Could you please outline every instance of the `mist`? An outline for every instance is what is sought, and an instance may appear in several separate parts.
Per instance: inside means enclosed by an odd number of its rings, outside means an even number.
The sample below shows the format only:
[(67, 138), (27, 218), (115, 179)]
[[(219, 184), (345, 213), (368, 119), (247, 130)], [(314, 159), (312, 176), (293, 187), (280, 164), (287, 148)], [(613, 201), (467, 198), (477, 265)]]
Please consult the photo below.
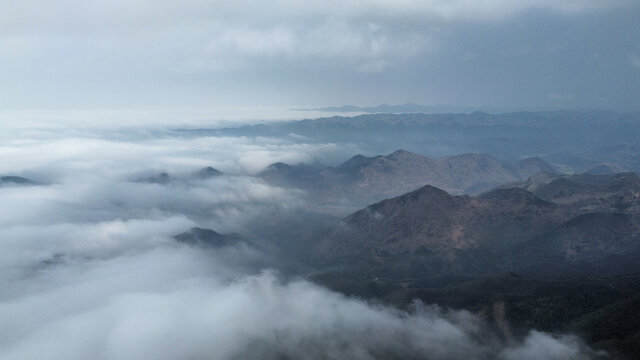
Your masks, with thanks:
[(156, 359), (303, 358), (307, 359), (376, 358), (491, 359), (568, 359), (587, 358), (587, 349), (574, 337), (559, 337), (533, 332), (522, 343), (510, 344), (506, 348), (486, 334), (470, 313), (446, 311), (418, 304), (411, 314), (335, 294), (305, 281), (281, 282), (271, 271), (247, 276), (229, 270), (234, 267), (215, 257), (204, 257), (188, 249), (157, 248), (144, 253), (118, 257), (108, 261), (90, 261), (50, 270), (30, 280), (46, 282), (45, 290), (25, 294), (2, 304), (2, 357), (6, 359), (44, 358), (53, 359)]
[[(428, 358), (433, 359), (585, 359), (595, 354), (573, 335), (552, 335), (533, 330), (522, 338), (507, 339), (492, 331), (483, 320), (470, 312), (444, 309), (418, 302), (402, 311), (377, 302), (344, 296), (306, 280), (303, 273), (292, 272), (281, 265), (287, 263), (263, 241), (259, 246), (243, 244), (210, 250), (178, 242), (172, 237), (195, 226), (210, 228), (223, 233), (240, 232), (265, 213), (294, 214), (306, 206), (302, 191), (270, 186), (252, 175), (273, 161), (304, 162), (342, 152), (349, 153), (357, 144), (309, 144), (280, 139), (237, 137), (208, 137), (184, 138), (169, 135), (169, 128), (147, 132), (98, 128), (62, 132), (29, 124), (5, 134), (0, 150), (0, 174), (22, 175), (38, 182), (32, 186), (0, 186), (0, 282), (0, 357), (4, 359), (220, 359), (275, 358), (332, 359)], [(212, 166), (226, 174), (208, 179), (193, 178), (192, 174), (204, 166)], [(172, 180), (165, 184), (141, 181), (140, 178), (166, 171)], [(252, 234), (252, 241), (260, 241), (260, 235)]]

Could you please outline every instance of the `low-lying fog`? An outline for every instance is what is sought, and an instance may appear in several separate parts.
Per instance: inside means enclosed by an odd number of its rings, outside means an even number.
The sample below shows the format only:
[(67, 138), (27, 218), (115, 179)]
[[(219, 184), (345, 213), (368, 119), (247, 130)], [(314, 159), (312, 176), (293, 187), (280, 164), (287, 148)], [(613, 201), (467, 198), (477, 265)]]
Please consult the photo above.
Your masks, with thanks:
[[(11, 184), (0, 187), (0, 359), (205, 359), (288, 358), (322, 359), (417, 358), (446, 359), (583, 359), (591, 353), (575, 336), (546, 334), (533, 331), (525, 338), (506, 342), (494, 336), (469, 312), (445, 310), (417, 303), (412, 311), (405, 312), (337, 294), (290, 274), (283, 274), (278, 259), (256, 248), (244, 246), (205, 250), (174, 241), (171, 237), (195, 226), (211, 228), (222, 233), (239, 232), (258, 215), (268, 212), (292, 213), (305, 206), (298, 190), (272, 187), (250, 176), (274, 161), (299, 162), (343, 155), (344, 160), (354, 154), (358, 146), (337, 144), (308, 144), (268, 138), (174, 137), (171, 132), (156, 127), (148, 130), (41, 128), (34, 124), (21, 128), (16, 126), (0, 136), (0, 175), (23, 176), (39, 184), (30, 186)], [(227, 174), (205, 180), (192, 174), (205, 166), (213, 167)], [(165, 184), (144, 180), (165, 171), (172, 179)]]

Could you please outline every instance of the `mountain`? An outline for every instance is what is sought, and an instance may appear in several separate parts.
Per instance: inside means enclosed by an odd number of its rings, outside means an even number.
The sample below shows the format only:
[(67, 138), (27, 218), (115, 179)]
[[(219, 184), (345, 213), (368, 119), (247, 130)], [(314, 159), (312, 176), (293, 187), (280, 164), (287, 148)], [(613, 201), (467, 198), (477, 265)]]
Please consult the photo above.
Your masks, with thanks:
[(631, 215), (624, 213), (615, 213), (598, 212), (581, 214), (567, 221), (557, 228), (542, 233), (511, 249), (507, 255), (511, 268), (517, 268), (521, 274), (537, 276), (556, 277), (560, 274), (566, 277), (586, 277), (624, 274), (638, 271), (640, 262), (640, 230), (638, 222)]
[(516, 163), (512, 171), (516, 173), (518, 177), (523, 179), (532, 176), (541, 172), (552, 173), (556, 172), (554, 168), (539, 157), (529, 157), (531, 158), (526, 158)]
[(519, 187), (531, 191), (537, 196), (548, 201), (572, 206), (584, 212), (604, 210), (608, 212), (628, 212), (638, 216), (640, 209), (638, 202), (640, 198), (640, 176), (635, 173), (628, 172), (609, 175), (580, 174), (570, 175), (557, 175), (545, 173), (539, 173), (523, 182), (504, 185), (503, 187)]
[(196, 246), (206, 248), (219, 248), (238, 245), (238, 244), (245, 243), (238, 234), (221, 234), (213, 230), (209, 229), (194, 227), (187, 231), (174, 236), (174, 239), (178, 241), (192, 246)]
[(440, 189), (428, 185), (407, 194), (371, 205), (343, 219), (330, 235), (316, 246), (315, 257), (322, 262), (345, 265), (357, 271), (393, 278), (456, 275), (489, 275), (507, 271), (520, 271), (532, 276), (559, 276), (564, 268), (576, 275), (593, 271), (606, 265), (603, 261), (617, 259), (630, 266), (621, 266), (621, 271), (640, 271), (640, 256), (640, 180), (636, 174), (619, 174), (608, 176), (584, 175), (559, 177), (531, 192), (518, 187), (497, 189), (476, 197), (451, 195)]
[[(387, 104), (383, 104), (375, 106), (359, 106), (353, 105), (331, 106), (308, 109), (293, 109), (300, 111), (313, 111), (336, 112), (353, 112), (376, 113), (446, 113), (444, 112), (452, 113), (469, 112), (477, 110), (477, 108), (467, 107), (458, 107), (442, 105), (423, 105), (412, 103), (406, 103), (404, 104), (397, 104), (391, 105)], [(491, 111), (495, 109), (487, 109)]]
[(258, 174), (257, 176), (270, 183), (281, 186), (291, 187), (305, 189), (315, 189), (319, 190), (327, 188), (330, 184), (327, 178), (331, 176), (330, 172), (325, 174), (324, 170), (330, 170), (329, 167), (314, 166), (307, 164), (290, 165), (280, 162), (278, 162), (270, 165)]
[(197, 171), (193, 174), (193, 177), (199, 179), (209, 179), (215, 177), (224, 175), (224, 173), (212, 167), (208, 166)]
[[(553, 168), (538, 157), (529, 158), (511, 163), (504, 163), (488, 155), (482, 154), (464, 154), (456, 156), (447, 157), (440, 160), (441, 165), (446, 176), (442, 184), (432, 184), (455, 194), (467, 193), (472, 194), (476, 194), (489, 189), (503, 183), (519, 179), (525, 179), (541, 171), (554, 172)], [(453, 189), (450, 184), (456, 184), (457, 189)]]
[(212, 167), (205, 167), (190, 174), (178, 176), (172, 175), (164, 171), (147, 176), (141, 177), (134, 180), (134, 182), (158, 184), (161, 185), (167, 185), (173, 183), (187, 182), (193, 180), (205, 180), (213, 178), (224, 175), (224, 173)]
[(173, 179), (168, 173), (164, 172), (162, 172), (134, 180), (135, 182), (146, 183), (165, 185), (169, 184)]
[(470, 311), (493, 324), (505, 339), (524, 335), (528, 329), (569, 332), (579, 335), (592, 347), (607, 351), (614, 359), (634, 359), (639, 357), (640, 324), (637, 309), (640, 299), (640, 179), (635, 173), (608, 175), (557, 175), (540, 171), (526, 181), (498, 188), (475, 197), (464, 195), (455, 196), (429, 185), (401, 196), (376, 203), (345, 217), (314, 249), (314, 259), (322, 270), (313, 275), (314, 281), (348, 295), (368, 298), (402, 307), (409, 307), (418, 299), (425, 303)]
[(14, 186), (18, 185), (20, 186), (33, 185), (37, 185), (37, 183), (36, 182), (26, 178), (17, 176), (1, 176), (0, 179), (0, 186), (4, 186), (5, 185), (9, 186), (13, 185)]
[(516, 187), (524, 189), (528, 191), (533, 192), (540, 187), (547, 184), (552, 181), (559, 178), (561, 176), (552, 172), (545, 171), (541, 171), (531, 176), (525, 180), (516, 182), (507, 183), (497, 187), (498, 189), (502, 188), (507, 189)]
[(345, 218), (334, 232), (317, 247), (316, 254), (321, 259), (339, 263), (352, 264), (359, 268), (376, 273), (384, 273), (384, 277), (401, 277), (440, 276), (450, 274), (490, 274), (505, 270), (501, 259), (495, 259), (496, 255), (505, 253), (511, 246), (528, 240), (532, 233), (557, 227), (570, 218), (570, 213), (558, 205), (540, 199), (531, 193), (521, 189), (496, 190), (481, 197), (453, 196), (440, 189), (428, 185), (417, 190), (399, 197), (374, 204)]
[(533, 158), (511, 163), (504, 163), (486, 154), (466, 154), (438, 159), (430, 158), (403, 150), (398, 150), (390, 154), (371, 157), (357, 155), (336, 167), (323, 166), (319, 164), (308, 164), (290, 165), (282, 163), (274, 163), (257, 175), (268, 183), (281, 186), (298, 188), (304, 190), (315, 200), (322, 203), (342, 203), (346, 202), (352, 206), (362, 206), (368, 203), (399, 195), (429, 184), (443, 189), (454, 194), (477, 193), (500, 184), (526, 178), (540, 171), (554, 171), (551, 167), (538, 158)]
[(629, 172), (627, 168), (615, 163), (600, 163), (584, 171), (588, 174), (601, 175), (610, 175), (618, 173)]
[[(435, 157), (443, 157), (463, 153), (487, 153), (500, 158), (513, 160), (537, 156), (565, 172), (583, 172), (602, 163), (609, 163), (634, 171), (640, 171), (640, 142), (637, 136), (640, 131), (640, 113), (620, 113), (604, 111), (540, 111), (493, 114), (478, 111), (467, 113), (453, 113), (427, 114), (422, 113), (384, 114), (368, 114), (350, 117), (338, 116), (305, 120), (267, 123), (230, 128), (196, 129), (175, 129), (180, 136), (253, 136), (282, 138), (296, 142), (315, 143), (356, 144), (364, 152), (373, 154), (388, 153), (398, 148)], [(407, 112), (421, 112), (421, 109), (406, 108)], [(388, 108), (383, 112), (395, 112), (396, 109)]]

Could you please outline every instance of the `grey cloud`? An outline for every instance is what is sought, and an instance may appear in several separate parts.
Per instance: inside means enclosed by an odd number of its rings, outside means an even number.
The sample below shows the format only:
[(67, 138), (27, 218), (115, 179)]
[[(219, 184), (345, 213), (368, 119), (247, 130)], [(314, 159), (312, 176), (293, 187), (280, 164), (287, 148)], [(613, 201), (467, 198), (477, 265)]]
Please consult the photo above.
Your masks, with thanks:
[[(2, 225), (3, 233), (0, 249), (3, 253), (13, 255), (0, 258), (1, 279), (6, 284), (13, 284), (18, 279), (32, 275), (34, 271), (50, 262), (54, 266), (58, 260), (71, 261), (86, 259), (98, 259), (107, 260), (118, 256), (138, 254), (170, 243), (169, 237), (181, 232), (195, 224), (182, 215), (172, 217), (122, 220), (118, 219), (88, 223), (75, 223), (71, 222), (51, 224), (29, 223), (25, 221), (19, 225)], [(4, 297), (12, 293), (11, 288), (5, 288)]]
[[(96, 137), (93, 132), (76, 132), (55, 137), (57, 129), (43, 129), (38, 131), (37, 137), (27, 133), (21, 138), (8, 138), (0, 146), (0, 156), (5, 157), (0, 167), (2, 173), (22, 171), (31, 168), (38, 168), (54, 173), (59, 170), (64, 173), (75, 172), (74, 176), (80, 173), (92, 173), (99, 172), (101, 176), (116, 177), (129, 173), (134, 169), (139, 171), (141, 163), (147, 167), (182, 172), (206, 166), (212, 166), (227, 173), (238, 174), (254, 174), (275, 161), (298, 162), (307, 162), (326, 153), (338, 153), (343, 148), (336, 144), (310, 144), (270, 138), (226, 137), (217, 137), (205, 136), (194, 138), (175, 138), (147, 136), (141, 139), (131, 138), (117, 139), (118, 134), (108, 133), (107, 137)], [(20, 129), (11, 132), (21, 134)], [(118, 166), (111, 166), (117, 162)]]
[[(0, 314), (4, 319), (0, 328), (3, 358), (14, 359), (37, 357), (51, 359), (81, 359), (99, 354), (103, 359), (250, 358), (270, 359), (285, 356), (296, 358), (319, 359), (357, 358), (368, 359), (396, 356), (407, 358), (457, 359), (470, 358), (486, 359), (500, 357), (511, 360), (515, 355), (538, 360), (543, 357), (531, 357), (533, 345), (545, 345), (541, 355), (551, 355), (553, 359), (589, 358), (588, 351), (573, 339), (556, 338), (540, 333), (532, 333), (523, 342), (504, 349), (498, 345), (477, 340), (488, 334), (465, 312), (447, 312), (418, 304), (415, 312), (410, 314), (338, 295), (302, 281), (283, 283), (271, 273), (240, 276), (228, 281), (216, 274), (211, 266), (212, 258), (205, 262), (196, 254), (186, 251), (158, 251), (139, 256), (116, 259), (104, 265), (96, 264), (83, 267), (81, 271), (52, 272), (46, 280), (54, 285), (50, 289), (0, 304)], [(50, 312), (46, 304), (58, 303), (56, 312)]]
[(365, 16), (389, 17), (416, 16), (431, 16), (446, 19), (467, 18), (485, 20), (498, 19), (531, 9), (542, 9), (558, 13), (571, 14), (594, 11), (606, 8), (626, 6), (633, 2), (625, 0), (612, 2), (606, 2), (595, 0), (569, 0), (561, 2), (546, 0), (527, 0), (518, 2), (499, 0), (485, 1), (471, 0), (439, 1), (435, 0), (423, 1), (414, 0), (401, 2), (385, 0), (367, 1), (358, 0), (348, 1), (330, 1), (302, 3), (290, 0), (281, 0), (265, 3), (253, 0), (226, 2), (212, 2), (197, 0), (176, 1), (172, 0), (154, 1), (145, 0), (134, 4), (120, 0), (107, 3), (90, 3), (79, 1), (60, 1), (52, 5), (42, 0), (26, 0), (16, 4), (5, 4), (2, 8), (3, 29), (8, 32), (13, 29), (27, 32), (37, 26), (44, 31), (57, 30), (66, 30), (109, 29), (113, 31), (121, 31), (120, 27), (162, 26), (183, 21), (215, 22), (216, 20), (229, 19), (233, 21), (267, 21), (276, 22), (282, 18), (335, 16), (347, 18), (359, 18)]
[[(626, 67), (616, 60), (640, 51), (632, 41), (640, 31), (633, 21), (640, 9), (635, 1), (570, 0), (566, 1), (479, 1), (475, 0), (439, 1), (355, 1), (299, 2), (287, 0), (271, 2), (242, 1), (230, 2), (187, 1), (95, 2), (26, 0), (0, 4), (0, 74), (5, 80), (0, 107), (9, 109), (78, 108), (200, 108), (215, 105), (278, 105), (411, 102), (493, 107), (558, 106), (546, 94), (576, 92), (575, 106), (634, 108), (629, 94), (637, 93), (638, 82), (635, 78), (625, 85), (601, 78), (606, 73), (610, 79), (628, 78)], [(524, 88), (520, 77), (525, 75), (533, 84)], [(602, 88), (597, 96), (580, 89)], [(458, 62), (460, 58), (466, 59), (466, 65)]]
[(4, 188), (0, 189), (4, 195), (0, 208), (5, 215), (0, 221), (2, 226), (10, 226), (28, 223), (45, 225), (64, 222), (70, 219), (80, 222), (96, 222), (145, 217), (150, 215), (156, 217), (168, 217), (185, 214), (195, 220), (201, 221), (225, 231), (230, 230), (235, 231), (251, 218), (269, 209), (283, 209), (294, 208), (300, 205), (299, 192), (294, 190), (287, 190), (266, 185), (254, 178), (243, 176), (224, 176), (207, 180), (164, 185), (149, 183), (135, 183), (125, 179), (115, 180), (106, 180), (98, 176), (76, 175), (65, 174), (68, 178), (57, 184), (24, 188)]
[[(45, 185), (0, 188), (1, 235), (0, 252), (13, 255), (0, 258), (1, 277), (7, 281), (28, 273), (40, 262), (49, 260), (58, 255), (73, 258), (105, 258), (143, 251), (166, 243), (170, 237), (196, 225), (213, 227), (221, 232), (237, 232), (255, 217), (269, 211), (289, 211), (300, 206), (300, 192), (266, 185), (256, 178), (244, 175), (228, 175), (207, 179), (194, 179), (187, 176), (206, 165), (222, 165), (222, 169), (246, 173), (256, 171), (274, 161), (306, 161), (325, 150), (335, 151), (334, 147), (286, 143), (269, 139), (218, 138), (162, 139), (151, 137), (122, 136), (121, 130), (105, 131), (98, 139), (94, 130), (71, 132), (27, 126), (3, 133), (7, 138), (0, 147), (0, 173), (26, 173), (30, 178), (47, 180)], [(163, 185), (132, 182), (139, 171), (149, 171), (154, 165), (189, 180)], [(114, 134), (119, 134), (120, 140), (113, 140)]]
[[(537, 331), (532, 331), (520, 346), (515, 346), (505, 349), (501, 355), (504, 360), (512, 360), (561, 359), (579, 359), (585, 356), (584, 352), (588, 350), (579, 339), (573, 336), (566, 335), (559, 337), (553, 337)], [(596, 354), (600, 356), (607, 354), (601, 353)]]

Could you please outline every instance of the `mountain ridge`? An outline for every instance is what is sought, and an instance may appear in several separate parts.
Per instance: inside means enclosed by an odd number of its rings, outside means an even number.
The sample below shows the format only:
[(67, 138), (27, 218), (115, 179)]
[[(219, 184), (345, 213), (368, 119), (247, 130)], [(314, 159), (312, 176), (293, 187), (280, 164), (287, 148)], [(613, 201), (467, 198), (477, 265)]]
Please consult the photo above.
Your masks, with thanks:
[[(429, 185), (395, 198), (384, 200), (357, 211), (342, 219), (333, 232), (319, 243), (314, 251), (316, 259), (333, 263), (353, 264), (357, 268), (401, 276), (409, 271), (426, 276), (453, 274), (488, 274), (526, 269), (526, 274), (533, 275), (551, 258), (568, 265), (580, 262), (592, 263), (609, 256), (640, 252), (640, 194), (633, 191), (640, 188), (640, 178), (635, 175), (613, 175), (593, 180), (593, 175), (571, 176), (574, 191), (565, 197), (551, 196), (547, 198), (518, 187), (496, 189), (476, 197), (465, 195), (453, 195)], [(619, 193), (630, 193), (630, 197), (607, 196), (596, 189), (610, 190), (613, 184), (624, 184)], [(415, 263), (414, 268), (407, 268), (403, 262)], [(465, 263), (473, 265), (467, 269), (462, 269)]]
[(538, 159), (528, 159), (513, 163), (502, 162), (488, 155), (471, 153), (435, 159), (400, 149), (389, 154), (370, 157), (359, 154), (334, 167), (326, 166), (315, 166), (306, 164), (290, 165), (282, 163), (275, 163), (270, 165), (257, 175), (267, 182), (279, 186), (295, 187), (306, 191), (318, 200), (325, 202), (337, 202), (347, 198), (355, 207), (402, 194), (429, 184), (443, 189), (454, 194), (477, 193), (503, 183), (527, 178), (535, 173), (542, 171), (553, 171), (551, 166)]

